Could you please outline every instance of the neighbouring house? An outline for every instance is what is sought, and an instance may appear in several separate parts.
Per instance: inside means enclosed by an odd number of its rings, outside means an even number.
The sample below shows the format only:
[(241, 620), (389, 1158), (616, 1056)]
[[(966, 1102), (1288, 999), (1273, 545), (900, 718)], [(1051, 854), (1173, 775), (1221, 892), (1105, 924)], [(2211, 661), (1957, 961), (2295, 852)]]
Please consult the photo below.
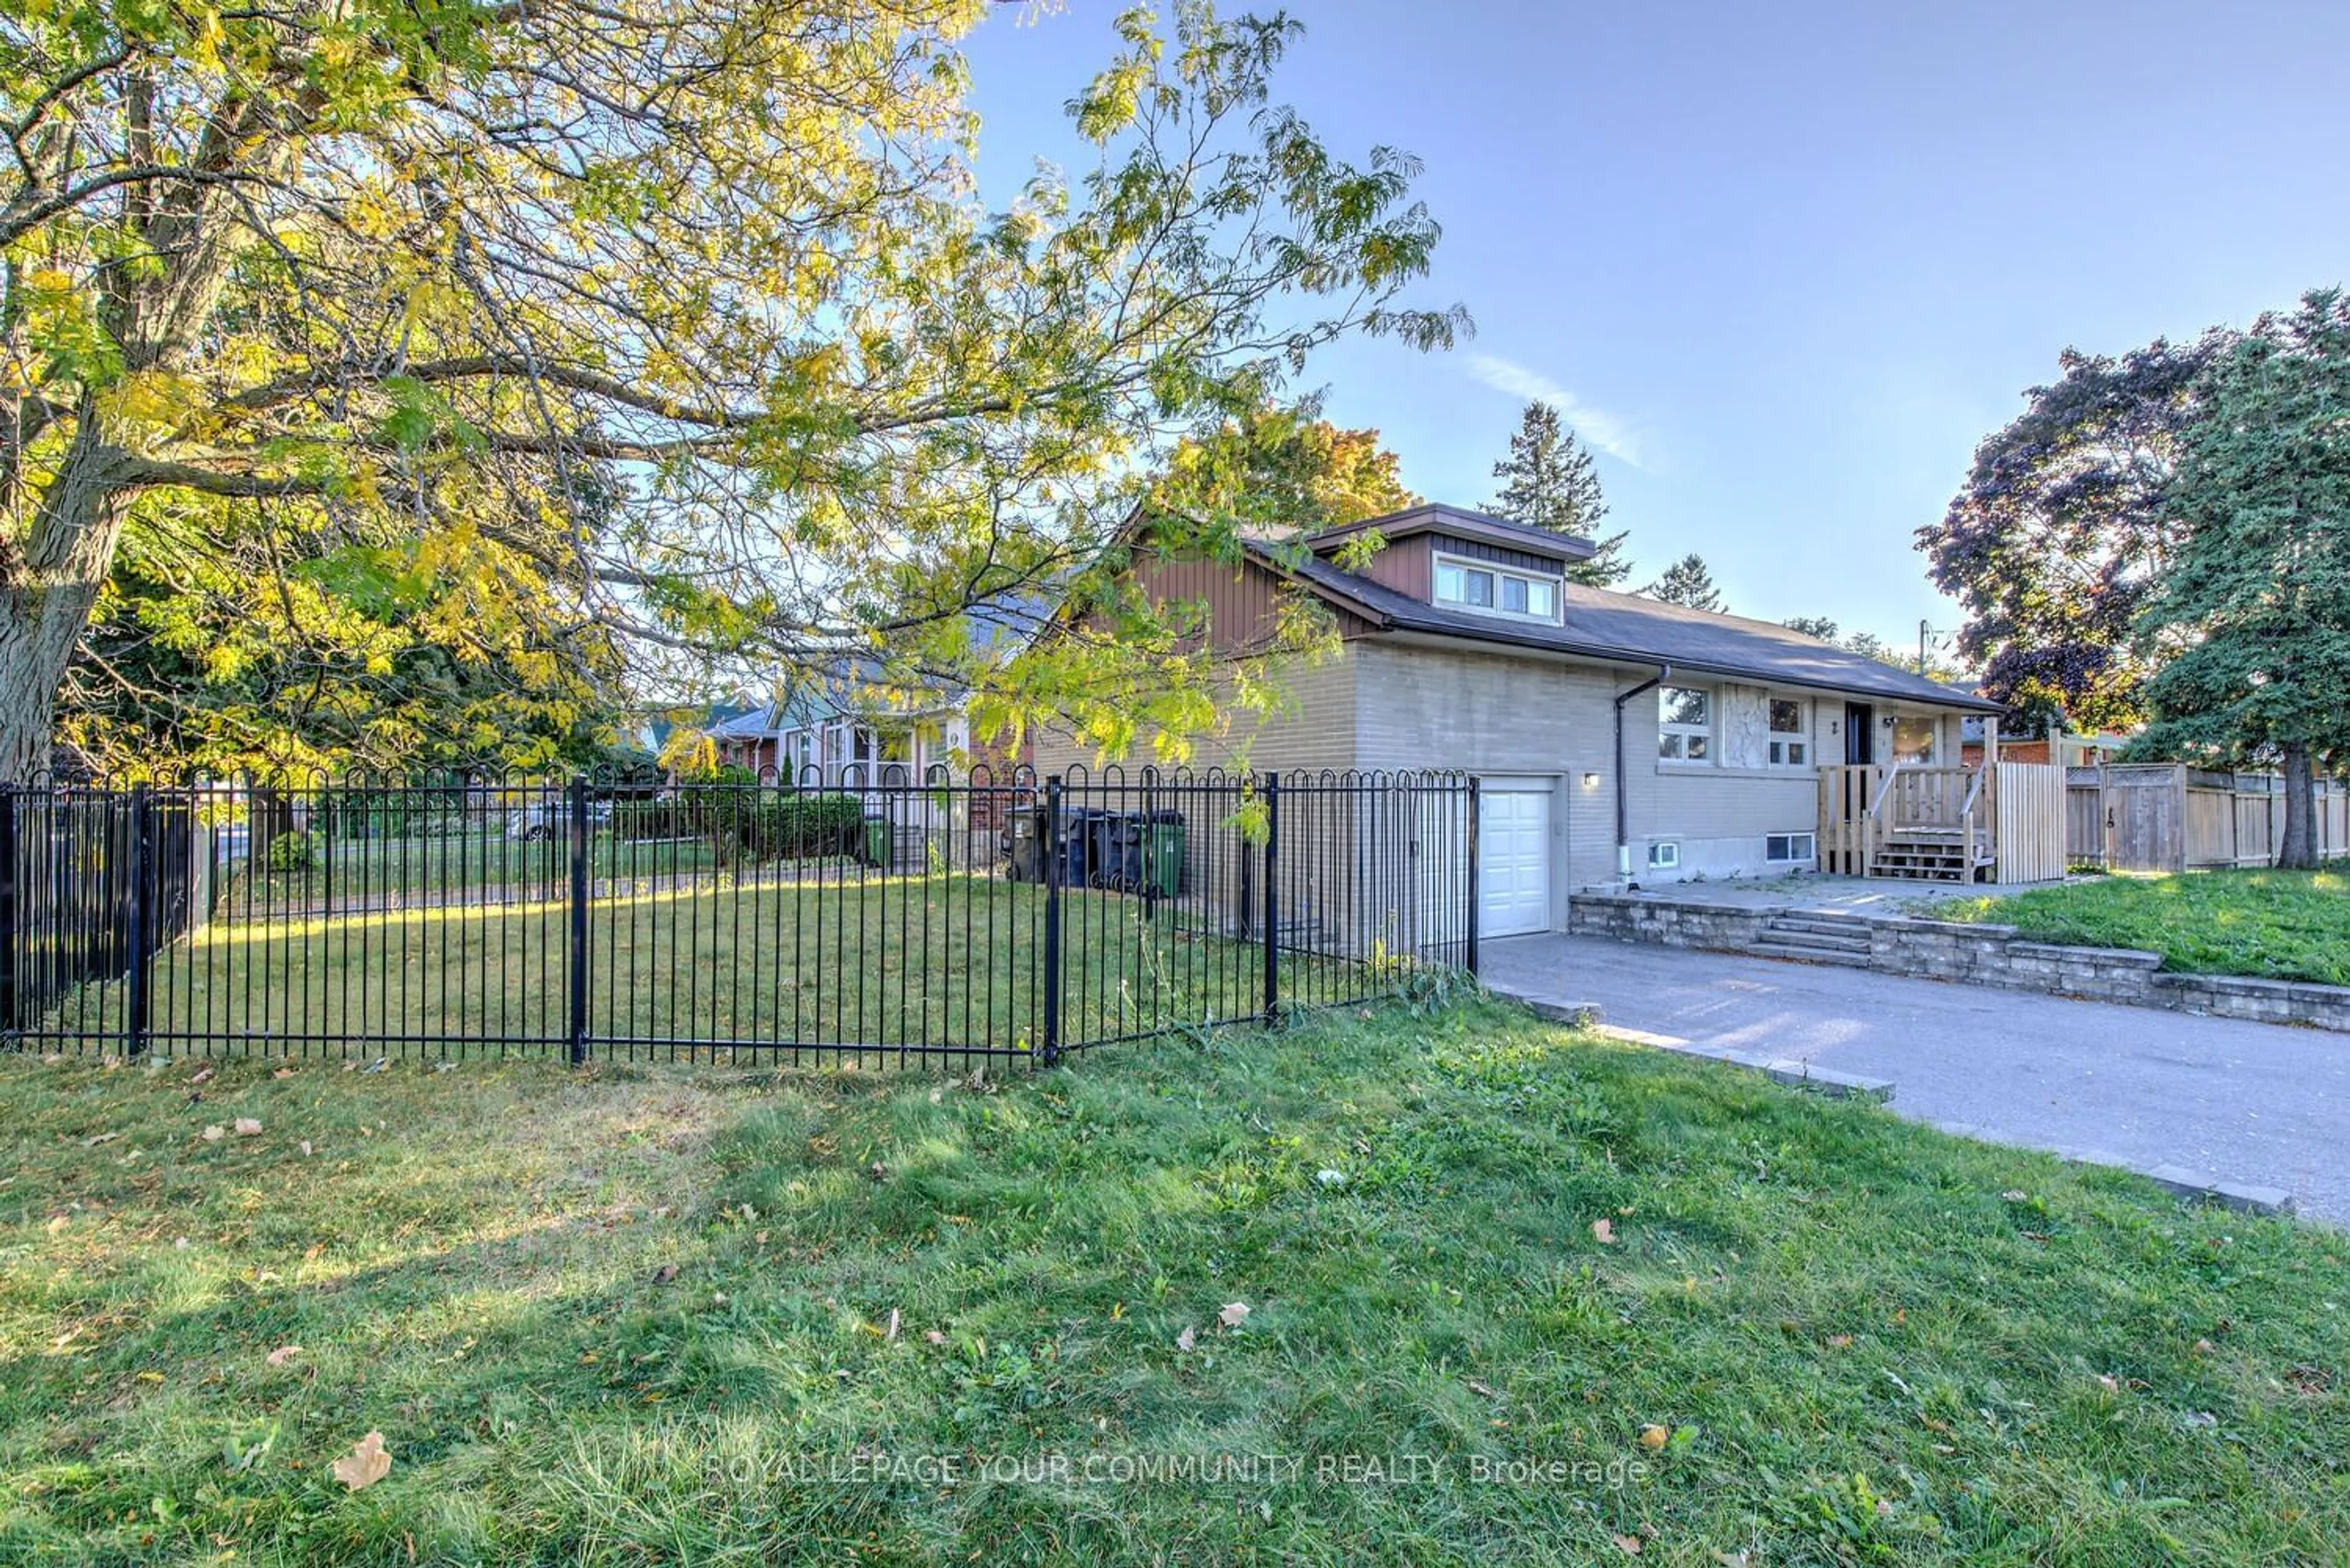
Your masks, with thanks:
[[(2067, 767), (2091, 767), (2116, 762), (2134, 736), (2117, 732), (2074, 732), (2054, 723), (2043, 736), (2034, 737), (2001, 730), (1997, 739), (1999, 759), (2007, 762), (2049, 763)], [(1986, 720), (1972, 715), (1964, 722), (1961, 760), (1968, 765), (1975, 765), (1984, 757)]]
[[(1290, 673), (1291, 707), (1245, 735), (1253, 765), (1267, 770), (1464, 770), (1481, 779), (1478, 871), (1481, 929), (1491, 936), (1562, 928), (1575, 889), (1814, 869), (1827, 795), (1823, 763), (1957, 772), (1965, 720), (1997, 714), (1997, 704), (1768, 622), (1697, 610), (1566, 581), (1565, 568), (1593, 553), (1591, 542), (1434, 504), (1285, 543), (1252, 545), (1240, 563), (1147, 556), (1135, 569), (1150, 593), (1208, 606), (1208, 636), (1219, 650), (1257, 648), (1284, 594), (1309, 593), (1329, 606), (1344, 637), (1341, 655)], [(1097, 760), (1066, 732), (1039, 739), (1036, 763), (1046, 773)], [(1378, 547), (1353, 571), (1332, 557), (1367, 535)]]
[(923, 815), (931, 809), (894, 794), (909, 787), (948, 784), (972, 787), (951, 795), (946, 814), (958, 832), (994, 833), (1027, 786), (1022, 770), (1033, 763), (1033, 745), (1024, 738), (1018, 747), (980, 739), (967, 716), (968, 698), (944, 694), (891, 692), (876, 685), (871, 668), (846, 664), (836, 673), (800, 680), (781, 698), (715, 711), (702, 728), (721, 764), (745, 768), (767, 780), (806, 787), (865, 792), (882, 808), (910, 828), (920, 815), (933, 832), (943, 825)]

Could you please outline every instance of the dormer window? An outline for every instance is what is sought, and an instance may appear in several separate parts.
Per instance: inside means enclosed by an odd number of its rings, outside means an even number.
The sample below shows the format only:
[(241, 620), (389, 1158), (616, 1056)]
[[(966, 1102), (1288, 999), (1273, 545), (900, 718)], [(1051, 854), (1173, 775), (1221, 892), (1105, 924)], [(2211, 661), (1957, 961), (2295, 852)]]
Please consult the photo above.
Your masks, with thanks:
[(1440, 605), (1521, 618), (1556, 622), (1559, 618), (1559, 591), (1556, 578), (1511, 570), (1484, 563), (1438, 556), (1434, 570), (1435, 601)]

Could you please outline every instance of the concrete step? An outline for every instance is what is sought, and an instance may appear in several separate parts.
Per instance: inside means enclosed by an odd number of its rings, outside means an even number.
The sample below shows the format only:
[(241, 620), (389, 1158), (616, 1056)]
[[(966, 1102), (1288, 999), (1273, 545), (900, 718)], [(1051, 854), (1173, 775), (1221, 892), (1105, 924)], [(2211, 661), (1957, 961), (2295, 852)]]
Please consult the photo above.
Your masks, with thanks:
[(1803, 938), (1796, 935), (1769, 932), (1757, 940), (1776, 948), (1804, 952), (1846, 957), (1867, 958), (1870, 950), (1866, 943)]
[(1773, 917), (1770, 926), (1777, 932), (1798, 931), (1841, 937), (1858, 937), (1866, 941), (1869, 922), (1857, 917), (1808, 911), (1785, 913)]
[(1835, 934), (1806, 930), (1790, 930), (1774, 925), (1766, 930), (1762, 939), (1783, 946), (1848, 953), (1866, 954), (1871, 949), (1866, 933)]
[(1832, 948), (1800, 946), (1767, 940), (1755, 941), (1747, 950), (1750, 954), (1781, 961), (1858, 968), (1867, 968), (1867, 954)]

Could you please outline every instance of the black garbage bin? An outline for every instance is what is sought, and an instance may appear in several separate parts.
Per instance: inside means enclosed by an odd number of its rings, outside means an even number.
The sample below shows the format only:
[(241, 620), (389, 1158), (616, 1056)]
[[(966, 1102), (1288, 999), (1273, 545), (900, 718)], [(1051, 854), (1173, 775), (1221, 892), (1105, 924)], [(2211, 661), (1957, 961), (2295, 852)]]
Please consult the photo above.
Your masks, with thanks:
[(1114, 891), (1129, 892), (1139, 890), (1143, 870), (1142, 850), (1143, 826), (1139, 814), (1107, 814), (1097, 825), (1097, 836), (1098, 847), (1094, 867), (1097, 885)]
[(1074, 888), (1097, 886), (1107, 849), (1106, 841), (1109, 813), (1095, 808), (1063, 807), (1063, 841), (1060, 846), (1062, 887)]

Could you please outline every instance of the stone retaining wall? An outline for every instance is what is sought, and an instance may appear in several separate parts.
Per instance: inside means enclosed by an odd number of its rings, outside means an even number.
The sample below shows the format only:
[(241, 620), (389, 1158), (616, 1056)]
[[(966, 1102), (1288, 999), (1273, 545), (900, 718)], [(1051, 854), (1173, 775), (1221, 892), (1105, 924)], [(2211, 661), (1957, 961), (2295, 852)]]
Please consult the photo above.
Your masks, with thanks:
[[(2350, 988), (2289, 981), (2162, 972), (2160, 955), (2142, 950), (2068, 946), (2022, 939), (2012, 926), (1872, 917), (1866, 921), (1869, 939), (1868, 967), (1875, 972), (2043, 992), (2069, 997), (2268, 1023), (2288, 1023), (2350, 1033)], [(1745, 952), (1764, 937), (1773, 918), (1795, 908), (1727, 906), (1627, 894), (1583, 894), (1570, 899), (1571, 933), (1708, 950)]]
[(1615, 940), (1711, 950), (1743, 951), (1758, 940), (1777, 910), (1733, 907), (1625, 895), (1576, 895), (1570, 898), (1569, 930), (1572, 934), (1607, 937)]

